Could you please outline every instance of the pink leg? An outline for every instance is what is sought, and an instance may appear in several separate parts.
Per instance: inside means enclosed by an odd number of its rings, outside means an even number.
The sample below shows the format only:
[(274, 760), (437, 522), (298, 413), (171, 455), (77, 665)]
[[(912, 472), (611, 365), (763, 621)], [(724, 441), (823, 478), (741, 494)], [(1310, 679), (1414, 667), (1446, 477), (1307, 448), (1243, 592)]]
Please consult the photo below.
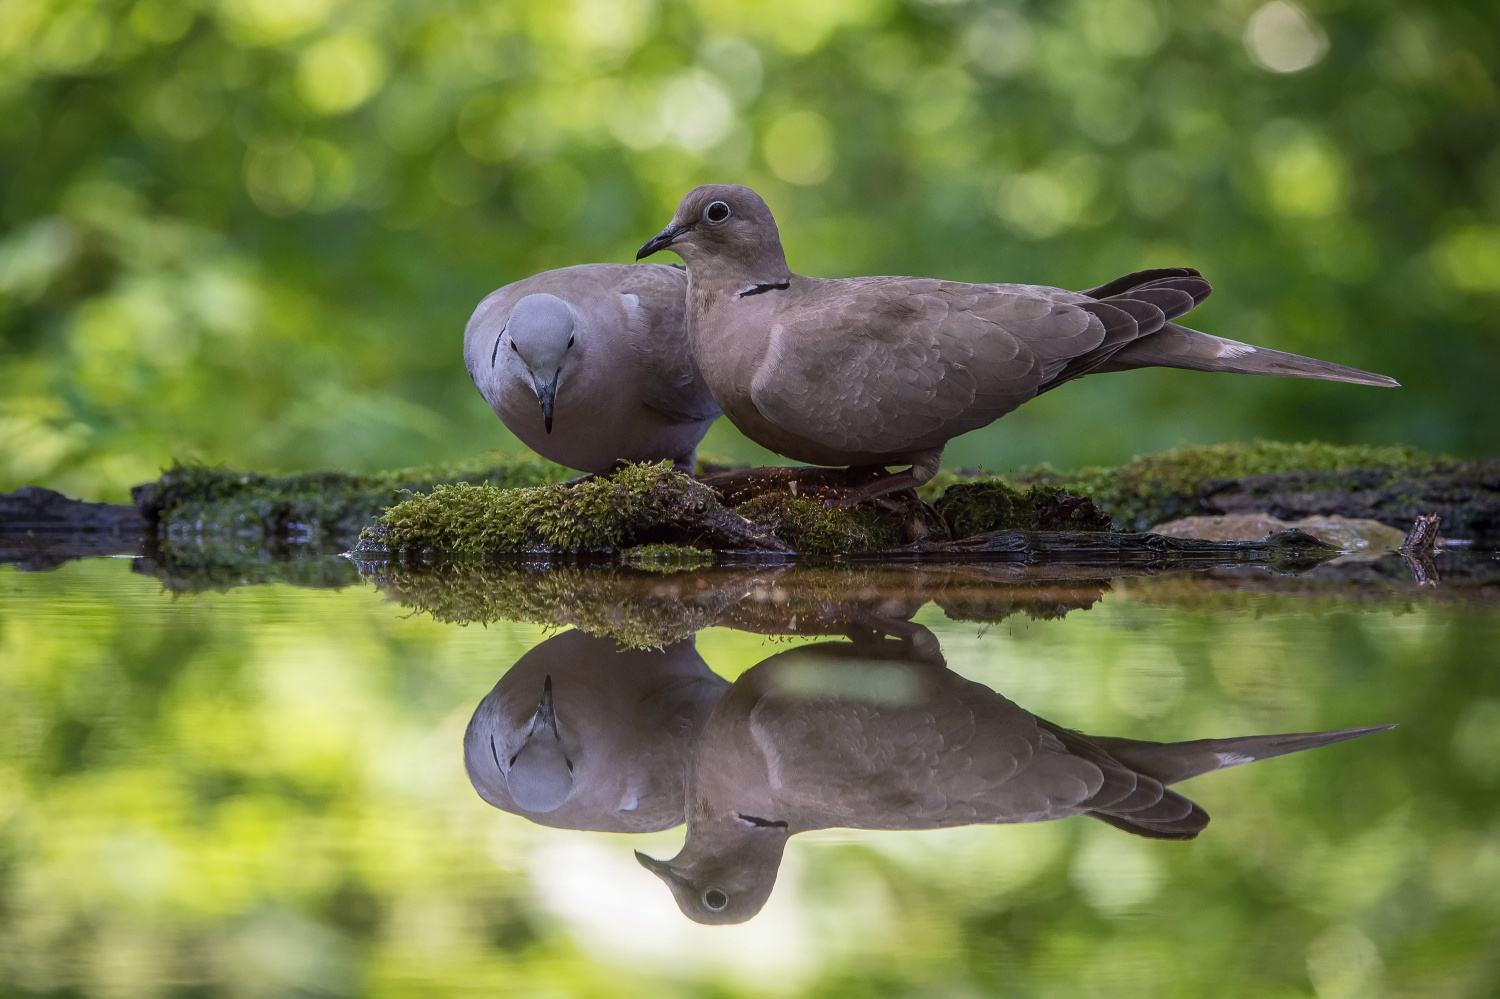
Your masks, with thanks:
[(919, 455), (910, 468), (902, 472), (884, 473), (882, 467), (876, 466), (874, 470), (881, 473), (871, 481), (851, 489), (840, 499), (827, 501), (824, 507), (830, 509), (837, 508), (848, 509), (866, 501), (919, 486), (931, 479), (939, 471), (942, 449), (937, 449)]

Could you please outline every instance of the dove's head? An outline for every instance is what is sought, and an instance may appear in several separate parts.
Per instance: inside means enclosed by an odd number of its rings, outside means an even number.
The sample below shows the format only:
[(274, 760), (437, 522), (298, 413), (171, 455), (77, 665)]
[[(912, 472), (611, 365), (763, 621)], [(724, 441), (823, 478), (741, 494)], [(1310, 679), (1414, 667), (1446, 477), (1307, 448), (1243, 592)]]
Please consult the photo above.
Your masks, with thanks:
[(665, 882), (683, 913), (695, 921), (706, 924), (735, 924), (747, 921), (763, 908), (774, 886), (788, 835), (787, 823), (746, 815), (733, 815), (705, 825), (690, 824), (687, 840), (680, 854), (668, 861), (657, 860), (637, 851), (637, 860)]
[(551, 433), (556, 395), (570, 361), (576, 362), (575, 356), (579, 330), (578, 316), (568, 303), (551, 294), (538, 293), (522, 297), (511, 310), (494, 349), (515, 370), (514, 374), (529, 383), (540, 403), (546, 432)]
[(639, 249), (637, 260), (669, 247), (682, 258), (695, 273), (708, 269), (723, 269), (742, 279), (770, 283), (784, 282), (789, 276), (776, 222), (765, 202), (750, 188), (738, 185), (706, 185), (695, 188), (685, 196), (668, 226)]

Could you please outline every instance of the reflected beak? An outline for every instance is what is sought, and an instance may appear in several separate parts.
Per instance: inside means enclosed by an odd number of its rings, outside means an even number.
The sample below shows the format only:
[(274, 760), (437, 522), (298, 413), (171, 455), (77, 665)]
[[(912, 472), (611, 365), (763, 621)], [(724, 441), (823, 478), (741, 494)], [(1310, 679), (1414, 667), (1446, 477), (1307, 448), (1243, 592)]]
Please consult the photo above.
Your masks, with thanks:
[(659, 251), (670, 247), (677, 237), (690, 230), (692, 226), (685, 226), (669, 225), (640, 248), (636, 256), (637, 261)]
[(550, 434), (552, 428), (555, 399), (560, 372), (556, 372), (550, 382), (544, 383), (533, 374), (533, 387), (541, 406), (546, 432)]
[(641, 865), (670, 885), (686, 886), (688, 882), (687, 878), (670, 867), (667, 862), (650, 857), (639, 851), (635, 851), (635, 857)]
[[(543, 727), (551, 728), (554, 735), (558, 735), (556, 719), (553, 704), (552, 684), (550, 675), (546, 675), (544, 683), (543, 693), (536, 712), (533, 717), (531, 731), (534, 732)], [(548, 415), (550, 426), (550, 409)]]

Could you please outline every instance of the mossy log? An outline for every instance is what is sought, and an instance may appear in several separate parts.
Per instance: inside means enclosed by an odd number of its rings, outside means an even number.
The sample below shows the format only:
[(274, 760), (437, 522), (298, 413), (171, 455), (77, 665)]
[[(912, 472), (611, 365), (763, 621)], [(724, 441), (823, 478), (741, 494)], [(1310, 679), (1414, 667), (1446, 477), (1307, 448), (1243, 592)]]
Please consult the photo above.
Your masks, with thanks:
[(701, 567), (665, 576), (603, 564), (516, 562), (498, 564), (370, 562), (354, 556), (363, 573), (398, 602), (442, 621), (467, 624), (514, 620), (552, 626), (575, 626), (593, 634), (608, 635), (630, 647), (662, 646), (714, 625), (777, 635), (843, 634), (868, 629), (888, 630), (891, 623), (908, 620), (926, 603), (934, 600), (954, 619), (990, 623), (1018, 614), (1051, 619), (1094, 604), (1111, 585), (1101, 574), (1083, 575), (1065, 568), (1051, 574), (1017, 566), (797, 566), (768, 571), (751, 567)]
[(1434, 459), (1411, 447), (1340, 446), (1318, 443), (1292, 444), (1258, 441), (1253, 443), (1181, 448), (1138, 458), (1116, 468), (1088, 468), (1065, 474), (1043, 467), (1005, 478), (1014, 485), (1041, 484), (1093, 499), (1119, 529), (1143, 531), (1161, 523), (1189, 516), (1265, 512), (1285, 520), (1332, 515), (1375, 520), (1405, 532), (1417, 515), (1435, 513), (1442, 516), (1445, 536), (1470, 540), (1483, 547), (1500, 547), (1500, 459), (1461, 461)]
[[(977, 536), (1010, 531), (1143, 531), (1171, 517), (1264, 510), (1287, 519), (1330, 514), (1367, 517), (1404, 531), (1419, 513), (1441, 515), (1444, 535), (1500, 547), (1500, 461), (1437, 462), (1409, 448), (1364, 448), (1258, 443), (1182, 449), (1137, 459), (1121, 467), (1060, 474), (1045, 468), (1003, 478), (947, 471), (919, 491), (888, 496), (847, 510), (828, 504), (875, 474), (867, 470), (783, 467), (716, 472), (693, 482), (661, 471), (629, 471), (564, 489), (566, 470), (535, 458), (495, 458), (489, 462), (358, 476), (334, 473), (270, 476), (182, 465), (134, 491), (146, 535), (137, 543), (130, 507), (61, 500), (45, 529), (35, 527), (36, 491), (19, 490), (0, 511), (0, 557), (39, 568), (81, 555), (182, 547), (184, 564), (200, 556), (233, 564), (347, 548), (367, 525), (364, 547), (408, 553), (427, 551), (471, 555), (602, 552), (665, 545), (676, 554), (643, 556), (641, 564), (665, 568), (709, 558), (708, 549), (825, 555), (898, 553), (916, 544), (933, 557), (1014, 554), (1014, 538), (959, 544)], [(450, 516), (440, 508), (462, 500)], [(429, 495), (444, 486), (440, 503)], [(117, 527), (102, 531), (100, 517)], [(31, 536), (52, 535), (41, 545)]]
[(994, 531), (955, 541), (918, 543), (877, 553), (884, 560), (977, 558), (1039, 563), (1050, 562), (1102, 566), (1142, 563), (1188, 568), (1196, 563), (1217, 566), (1245, 563), (1266, 565), (1289, 571), (1302, 571), (1339, 556), (1340, 550), (1298, 529), (1288, 529), (1257, 541), (1218, 541), (1131, 532), (1011, 531)]
[(843, 509), (836, 501), (870, 476), (864, 470), (809, 468), (750, 469), (690, 479), (663, 465), (627, 465), (615, 474), (572, 485), (511, 489), (463, 485), (439, 488), (394, 507), (363, 533), (357, 551), (413, 554), (439, 553), (462, 556), (538, 553), (563, 554), (606, 553), (653, 542), (731, 550), (819, 556), (904, 550), (906, 544), (940, 544), (999, 529), (1109, 531), (1111, 521), (1088, 500), (1042, 485), (1019, 490), (999, 481), (955, 485), (932, 507), (910, 491)]
[(1266, 512), (1286, 520), (1325, 515), (1372, 519), (1404, 531), (1420, 516), (1438, 514), (1443, 536), (1471, 540), (1484, 549), (1500, 547), (1500, 459), (1459, 462), (1441, 462), (1414, 469), (1348, 469), (1336, 471), (1303, 471), (1209, 481), (1199, 488), (1197, 500), (1205, 513)]
[(346, 547), (354, 543), (363, 528), (384, 510), (413, 495), (425, 494), (440, 486), (462, 482), (511, 488), (563, 481), (571, 473), (556, 464), (539, 459), (492, 455), (491, 460), (465, 465), (434, 466), (363, 475), (321, 471), (275, 477), (196, 465), (176, 465), (155, 481), (135, 487), (131, 494), (141, 515), (158, 538), (171, 541), (230, 539), (272, 545), (288, 543)]
[(607, 553), (654, 542), (718, 549), (789, 553), (793, 550), (769, 533), (723, 505), (716, 494), (704, 484), (672, 470), (670, 462), (626, 466), (613, 475), (573, 484), (510, 489), (464, 483), (440, 487), (394, 506), (362, 534), (355, 551), (410, 554), (485, 555), (500, 553)]

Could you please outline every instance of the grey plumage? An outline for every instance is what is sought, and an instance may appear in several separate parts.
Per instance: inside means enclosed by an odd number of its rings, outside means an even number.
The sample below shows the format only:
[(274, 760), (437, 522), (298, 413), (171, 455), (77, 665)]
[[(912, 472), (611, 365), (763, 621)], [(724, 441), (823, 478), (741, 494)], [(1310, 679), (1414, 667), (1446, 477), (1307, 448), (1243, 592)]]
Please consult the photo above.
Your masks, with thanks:
[(1195, 269), (1173, 268), (1139, 272), (1084, 292), (1017, 284), (969, 284), (916, 277), (868, 277), (828, 280), (796, 275), (786, 264), (774, 218), (756, 192), (741, 186), (710, 184), (687, 194), (669, 226), (641, 248), (640, 257), (671, 247), (689, 264), (688, 332), (700, 369), (724, 413), (752, 440), (793, 459), (823, 465), (912, 465), (911, 471), (858, 491), (863, 498), (924, 482), (936, 472), (946, 441), (999, 418), (1039, 394), (1089, 373), (1155, 366), (1314, 378), (1390, 387), (1397, 383), (1384, 376), (1202, 334), (1171, 322), (1204, 301), (1211, 288)]
[(480, 797), (496, 807), (553, 827), (625, 832), (647, 832), (671, 827), (682, 821), (685, 772), (691, 738), (729, 684), (706, 667), (691, 637), (659, 650), (628, 650), (609, 639), (571, 630), (538, 644), (509, 669), (476, 709), (464, 737), (464, 761), (470, 780)]
[(476, 387), (509, 429), (528, 446), (550, 460), (588, 472), (606, 473), (619, 461), (671, 461), (691, 469), (697, 444), (720, 412), (687, 347), (685, 311), (686, 274), (679, 268), (657, 265), (592, 264), (544, 272), (506, 286), (483, 299), (465, 329), (465, 363)]
[(761, 910), (773, 886), (786, 840), (795, 833), (819, 828), (930, 829), (978, 823), (1034, 822), (1087, 814), (1135, 834), (1162, 839), (1193, 839), (1209, 822), (1202, 808), (1164, 785), (1218, 769), (1358, 737), (1390, 726), (1279, 736), (1259, 736), (1168, 744), (1086, 736), (1038, 718), (990, 689), (947, 670), (934, 638), (924, 630), (913, 640), (878, 640), (808, 646), (772, 657), (743, 674), (715, 707), (695, 745), (688, 773), (687, 841), (677, 857), (664, 862), (637, 854), (642, 863), (665, 880), (685, 914), (702, 923), (741, 922)]

